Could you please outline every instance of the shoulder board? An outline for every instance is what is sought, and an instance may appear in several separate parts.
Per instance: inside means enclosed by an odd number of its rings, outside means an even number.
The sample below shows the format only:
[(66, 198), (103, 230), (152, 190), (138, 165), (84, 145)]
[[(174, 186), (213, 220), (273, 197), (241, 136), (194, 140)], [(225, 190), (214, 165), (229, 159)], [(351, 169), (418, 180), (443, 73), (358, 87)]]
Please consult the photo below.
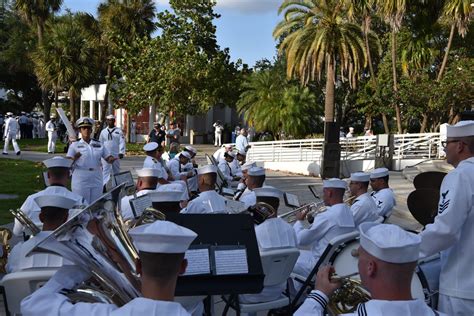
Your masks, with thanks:
[(154, 163), (158, 163), (158, 161), (154, 158), (152, 158), (152, 160)]

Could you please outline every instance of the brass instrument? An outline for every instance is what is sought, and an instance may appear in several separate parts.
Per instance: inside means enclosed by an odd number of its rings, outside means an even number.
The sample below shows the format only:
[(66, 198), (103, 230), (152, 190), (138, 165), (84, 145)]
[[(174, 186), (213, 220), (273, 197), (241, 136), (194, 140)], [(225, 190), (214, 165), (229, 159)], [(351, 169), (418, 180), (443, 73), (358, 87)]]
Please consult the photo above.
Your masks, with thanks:
[(144, 224), (152, 223), (158, 220), (166, 220), (166, 218), (165, 214), (160, 211), (159, 211), (152, 207), (147, 207), (143, 212), (138, 219), (132, 221), (130, 225), (129, 224), (129, 229), (131, 229)]
[(3, 254), (0, 258), (0, 273), (6, 273), (6, 266), (8, 258), (8, 255), (11, 249), (9, 242), (12, 236), (12, 232), (9, 229), (5, 228), (0, 228), (0, 243), (3, 248)]
[(252, 207), (248, 208), (248, 210), (251, 214), (253, 218), (255, 224), (259, 225), (263, 222), (268, 218), (270, 218), (276, 215), (277, 211), (269, 204), (264, 202), (258, 202)]
[(11, 209), (10, 208), (10, 213), (25, 227), (29, 230), (33, 236), (37, 235), (41, 230), (36, 224), (34, 224), (32, 220), (20, 209), (15, 210)]
[(341, 277), (335, 276), (332, 277), (331, 280), (338, 281), (342, 281), (342, 286), (334, 292), (330, 299), (328, 306), (328, 311), (329, 309), (331, 315), (336, 315), (350, 313), (354, 312), (357, 308), (358, 304), (366, 302), (371, 299), (370, 293), (362, 287), (360, 280), (350, 278), (358, 273), (350, 275)]

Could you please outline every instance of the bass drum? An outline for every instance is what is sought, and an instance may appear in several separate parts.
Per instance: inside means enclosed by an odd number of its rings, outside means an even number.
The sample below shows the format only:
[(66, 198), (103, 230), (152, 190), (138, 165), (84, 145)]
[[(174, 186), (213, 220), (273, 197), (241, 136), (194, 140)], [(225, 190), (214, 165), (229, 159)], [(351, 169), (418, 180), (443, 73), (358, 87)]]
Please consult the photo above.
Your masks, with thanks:
[[(417, 267), (416, 272), (413, 276), (411, 287), (412, 297), (418, 299), (422, 299), (426, 301), (428, 305), (435, 308), (437, 304), (437, 291), (439, 287), (439, 271), (440, 265), (439, 258), (431, 258), (421, 261)], [(333, 265), (336, 272), (339, 276), (350, 275), (348, 274), (358, 273), (358, 249), (360, 244), (358, 236), (352, 240), (338, 246), (338, 248), (329, 260), (329, 264)], [(360, 280), (360, 275), (356, 275), (351, 279)]]

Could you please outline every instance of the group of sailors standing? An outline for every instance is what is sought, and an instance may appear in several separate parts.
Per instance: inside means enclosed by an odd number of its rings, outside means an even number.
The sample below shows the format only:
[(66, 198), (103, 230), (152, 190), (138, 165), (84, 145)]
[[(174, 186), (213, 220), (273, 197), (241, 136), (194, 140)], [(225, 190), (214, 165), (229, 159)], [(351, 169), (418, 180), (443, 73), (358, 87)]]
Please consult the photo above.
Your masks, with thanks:
[[(307, 209), (296, 213), (297, 222), (293, 226), (276, 215), (284, 193), (280, 190), (265, 185), (265, 170), (252, 162), (245, 162), (245, 151), (234, 152), (229, 145), (215, 153), (219, 166), (208, 165), (197, 168), (193, 161), (197, 151), (190, 145), (167, 163), (162, 160), (163, 147), (153, 142), (144, 145), (146, 156), (142, 168), (137, 169), (136, 197), (123, 197), (121, 204), (122, 217), (126, 220), (135, 217), (130, 206), (130, 199), (146, 194), (166, 208), (186, 214), (205, 214), (228, 213), (228, 199), (215, 191), (219, 171), (238, 188), (234, 199), (241, 201), (246, 209), (262, 202), (274, 209), (255, 229), (260, 252), (285, 247), (300, 248), (300, 255), (293, 270), (297, 275), (308, 276), (332, 238), (360, 230), (359, 268), (362, 284), (371, 292), (372, 300), (359, 306), (356, 315), (441, 315), (426, 305), (424, 301), (412, 299), (409, 285), (418, 259), (441, 252), (442, 262), (440, 281), (440, 310), (449, 315), (472, 315), (474, 311), (474, 268), (470, 249), (474, 240), (472, 229), (474, 215), (474, 121), (467, 121), (448, 127), (445, 149), (448, 161), (457, 168), (443, 180), (438, 217), (418, 235), (407, 232), (396, 226), (382, 223), (391, 214), (395, 205), (394, 193), (389, 187), (389, 171), (384, 168), (375, 169), (371, 173), (357, 172), (350, 175), (349, 190), (355, 201), (350, 206), (343, 202), (348, 182), (336, 178), (323, 181), (323, 203), (328, 208), (307, 225)], [(167, 221), (144, 225), (129, 231), (140, 253), (140, 266), (143, 298), (135, 299), (120, 308), (105, 304), (71, 304), (58, 292), (64, 288), (72, 288), (90, 275), (81, 267), (67, 265), (59, 260), (40, 258), (33, 260), (22, 257), (21, 244), (12, 250), (9, 270), (63, 266), (45, 286), (24, 300), (22, 306), (25, 315), (56, 315), (84, 313), (94, 315), (131, 315), (135, 313), (186, 315), (189, 311), (196, 315), (203, 313), (201, 308), (184, 309), (176, 303), (172, 303), (177, 276), (185, 270), (184, 253), (197, 234), (189, 230)], [(66, 220), (64, 213), (75, 205), (89, 204), (102, 194), (101, 158), (111, 165), (121, 157), (111, 154), (110, 147), (90, 138), (92, 119), (80, 118), (77, 123), (83, 138), (71, 144), (67, 158), (55, 157), (43, 162), (48, 169), (49, 187), (29, 197), (20, 209), (48, 234)], [(332, 268), (324, 267), (319, 270), (314, 290), (295, 314), (302, 315), (323, 315), (329, 298), (340, 283), (331, 280)], [(287, 283), (265, 288), (261, 293), (239, 295), (240, 302), (263, 302), (280, 297)], [(69, 172), (72, 167), (72, 192), (66, 189)], [(14, 233), (22, 233), (23, 226), (16, 220)], [(121, 138), (110, 136), (109, 141)], [(374, 191), (368, 194), (369, 184)]]

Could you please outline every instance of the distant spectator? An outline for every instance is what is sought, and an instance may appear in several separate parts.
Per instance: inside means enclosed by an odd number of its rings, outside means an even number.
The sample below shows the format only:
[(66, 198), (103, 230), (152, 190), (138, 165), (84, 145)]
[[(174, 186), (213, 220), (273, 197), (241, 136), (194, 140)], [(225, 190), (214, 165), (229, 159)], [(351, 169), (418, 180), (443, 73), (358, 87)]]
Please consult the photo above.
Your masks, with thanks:
[(354, 129), (353, 127), (349, 127), (349, 131), (346, 135), (346, 138), (350, 138), (354, 137)]
[(372, 136), (374, 135), (371, 129), (367, 128), (363, 129), (365, 130), (365, 132), (364, 136)]
[(247, 136), (248, 142), (252, 142), (255, 137), (256, 132), (254, 127), (252, 126), (251, 125), (248, 129), (248, 134)]
[(230, 142), (235, 143), (237, 136), (239, 136), (240, 132), (240, 125), (236, 125), (234, 131), (232, 133), (232, 141)]
[(164, 146), (164, 144), (166, 133), (161, 129), (161, 125), (157, 122), (154, 123), (154, 128), (149, 132), (147, 143), (154, 142), (155, 142), (161, 146)]
[(214, 129), (215, 129), (214, 133), (215, 139), (214, 143), (214, 147), (221, 146), (222, 144), (222, 133), (224, 129), (223, 124), (218, 119), (213, 125)]
[(176, 123), (177, 122), (171, 122), (170, 125), (169, 129), (166, 132), (166, 138), (168, 138), (170, 142), (171, 143), (180, 143), (180, 137), (181, 131)]

